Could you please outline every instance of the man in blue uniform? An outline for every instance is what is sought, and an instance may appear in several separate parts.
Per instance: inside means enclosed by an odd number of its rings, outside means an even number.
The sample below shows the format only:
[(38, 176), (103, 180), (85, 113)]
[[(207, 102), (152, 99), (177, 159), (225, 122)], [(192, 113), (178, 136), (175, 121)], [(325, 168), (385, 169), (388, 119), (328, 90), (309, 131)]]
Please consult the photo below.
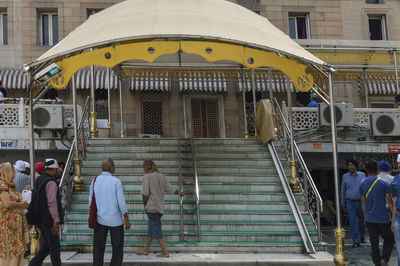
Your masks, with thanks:
[(348, 173), (344, 174), (342, 178), (341, 191), (341, 204), (344, 211), (348, 211), (349, 218), (350, 222), (350, 230), (353, 243), (352, 247), (354, 248), (359, 247), (361, 242), (365, 243), (365, 239), (364, 237), (365, 231), (364, 216), (362, 210), (361, 203), (361, 199), (359, 191), (360, 186), (362, 181), (365, 177), (365, 173), (357, 171), (358, 162), (354, 160), (347, 160), (346, 165), (349, 171)]
[[(369, 234), (371, 246), (371, 255), (374, 264), (378, 266), (384, 266), (388, 265), (394, 244), (394, 238), (391, 226), (391, 218), (389, 210), (393, 210), (393, 203), (391, 195), (390, 186), (386, 181), (381, 180), (377, 175), (378, 168), (376, 162), (370, 162), (366, 164), (366, 166), (368, 177), (364, 179), (360, 187), (361, 201)], [(384, 239), (382, 254), (382, 256), (380, 255), (379, 242), (379, 235)]]

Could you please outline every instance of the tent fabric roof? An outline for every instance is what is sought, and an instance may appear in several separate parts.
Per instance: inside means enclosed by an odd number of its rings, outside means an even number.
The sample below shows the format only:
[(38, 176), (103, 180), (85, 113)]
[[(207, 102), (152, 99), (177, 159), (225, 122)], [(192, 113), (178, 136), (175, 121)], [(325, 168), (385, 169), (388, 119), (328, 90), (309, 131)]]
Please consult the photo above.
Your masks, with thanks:
[(314, 64), (325, 65), (325, 63), (307, 51), (270, 23), (266, 18), (259, 15), (250, 10), (231, 2), (223, 0), (128, 0), (114, 5), (96, 14), (90, 16), (88, 20), (79, 26), (55, 46), (37, 59), (34, 63), (43, 63), (55, 57), (68, 54), (72, 52), (105, 44), (128, 40), (167, 38), (197, 40), (219, 40), (262, 49), (275, 51), (307, 61)]

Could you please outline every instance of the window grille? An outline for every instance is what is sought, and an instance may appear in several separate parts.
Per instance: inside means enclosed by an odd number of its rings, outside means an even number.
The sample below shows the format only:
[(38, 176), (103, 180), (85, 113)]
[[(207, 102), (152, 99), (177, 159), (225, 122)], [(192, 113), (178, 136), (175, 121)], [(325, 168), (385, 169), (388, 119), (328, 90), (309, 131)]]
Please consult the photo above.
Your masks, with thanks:
[(159, 101), (146, 101), (142, 102), (142, 112), (143, 133), (146, 134), (151, 134), (162, 135), (162, 127), (163, 129), (162, 120), (162, 103)]

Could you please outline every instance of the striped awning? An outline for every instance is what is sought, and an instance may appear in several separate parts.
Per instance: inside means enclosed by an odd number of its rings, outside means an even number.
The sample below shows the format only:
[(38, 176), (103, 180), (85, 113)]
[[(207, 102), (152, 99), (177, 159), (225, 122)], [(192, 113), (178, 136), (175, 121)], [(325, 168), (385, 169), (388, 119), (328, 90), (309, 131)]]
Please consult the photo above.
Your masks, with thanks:
[(137, 91), (159, 91), (163, 92), (171, 91), (171, 78), (169, 77), (167, 72), (162, 73), (158, 72), (145, 72), (140, 75), (141, 76), (134, 77), (130, 79), (130, 90)]
[[(397, 93), (396, 86), (396, 81), (394, 80), (367, 80), (365, 84), (369, 95), (394, 95)], [(360, 80), (359, 87), (361, 93), (365, 94), (365, 91), (364, 82)]]
[[(266, 73), (255, 73), (255, 88), (256, 92), (265, 92), (269, 91), (269, 83), (268, 74)], [(279, 78), (275, 77), (273, 77), (272, 82), (272, 88), (273, 92), (286, 92), (287, 90), (287, 80), (280, 77)], [(246, 76), (246, 79), (244, 83), (243, 80), (242, 76), (238, 76), (238, 88), (239, 92), (242, 92), (243, 88), (245, 88), (247, 93), (252, 91), (252, 81), (251, 76)], [(295, 92), (296, 90), (292, 82), (290, 80), (290, 91)]]
[(2, 82), (2, 86), (6, 89), (26, 89), (26, 77), (24, 73), (23, 73), (21, 69), (0, 69), (0, 81)]
[(227, 92), (227, 83), (225, 78), (222, 72), (205, 72), (190, 72), (183, 74), (179, 77), (179, 85), (180, 91), (185, 91), (206, 92)]
[[(91, 71), (89, 70), (79, 70), (75, 75), (75, 81), (76, 89), (90, 89), (91, 85)], [(108, 87), (108, 83), (107, 70), (105, 69), (103, 70), (95, 70), (94, 73), (94, 83), (95, 89), (107, 89)], [(116, 74), (112, 71), (110, 71), (110, 77), (111, 89), (117, 89), (118, 87), (118, 78)]]

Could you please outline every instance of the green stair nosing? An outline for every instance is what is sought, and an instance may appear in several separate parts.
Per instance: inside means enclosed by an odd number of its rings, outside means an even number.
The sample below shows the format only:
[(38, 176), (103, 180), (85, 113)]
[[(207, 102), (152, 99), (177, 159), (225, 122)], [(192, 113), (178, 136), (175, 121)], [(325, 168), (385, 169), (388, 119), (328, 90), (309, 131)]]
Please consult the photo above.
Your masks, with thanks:
[[(266, 205), (275, 204), (288, 204), (288, 201), (267, 201), (247, 200), (201, 200), (202, 205), (203, 204), (254, 204), (268, 204)], [(72, 203), (81, 204), (88, 204), (89, 201), (85, 199), (86, 200), (72, 200)], [(144, 201), (140, 200), (126, 200), (126, 203), (138, 203), (140, 204)], [(168, 203), (172, 203), (179, 204), (180, 200), (166, 200), (163, 202)], [(195, 204), (194, 200), (184, 200), (183, 203), (186, 204)], [(302, 204), (305, 202), (300, 200), (296, 201), (298, 204)]]
[[(201, 208), (200, 213), (243, 213), (248, 214), (252, 213), (257, 214), (291, 214), (291, 211), (285, 210), (202, 210)], [(70, 209), (69, 212), (74, 213), (89, 213), (89, 209)], [(145, 209), (128, 209), (128, 213), (145, 213)], [(180, 213), (180, 210), (164, 210), (165, 213)], [(184, 214), (189, 214), (195, 212), (195, 210), (190, 210), (184, 209)]]
[[(276, 235), (285, 236), (296, 235), (300, 235), (300, 231), (205, 231), (201, 231), (201, 235)], [(81, 230), (66, 230), (65, 234), (92, 234), (94, 229), (83, 229)], [(141, 235), (147, 234), (147, 230), (125, 230), (124, 233), (126, 235), (143, 234)], [(163, 230), (163, 234), (168, 235), (180, 235), (180, 230)], [(185, 231), (185, 235), (197, 235), (197, 230), (188, 230), (190, 231)], [(309, 232), (310, 235), (317, 235), (319, 232)]]
[[(189, 245), (202, 246), (200, 245), (207, 246), (219, 245), (234, 246), (250, 245), (259, 246), (296, 246), (303, 245), (303, 242), (299, 241), (283, 242), (231, 242), (233, 241), (225, 242), (203, 242), (181, 241), (165, 241), (167, 245)], [(93, 241), (68, 241), (60, 240), (61, 245), (93, 245)], [(124, 241), (124, 245), (142, 245), (146, 243), (146, 241)], [(111, 241), (106, 241), (106, 245), (111, 245)], [(313, 242), (314, 245), (319, 245), (319, 242)]]
[[(202, 193), (200, 194), (284, 194), (284, 192), (282, 191), (256, 191), (250, 190), (250, 191), (230, 190), (205, 190), (200, 192)], [(140, 190), (124, 190), (124, 193), (140, 193)], [(79, 191), (73, 193), (85, 194), (89, 193), (89, 190), (83, 190), (85, 191)], [(191, 190), (185, 190), (184, 192), (188, 194), (191, 194), (195, 191)]]

